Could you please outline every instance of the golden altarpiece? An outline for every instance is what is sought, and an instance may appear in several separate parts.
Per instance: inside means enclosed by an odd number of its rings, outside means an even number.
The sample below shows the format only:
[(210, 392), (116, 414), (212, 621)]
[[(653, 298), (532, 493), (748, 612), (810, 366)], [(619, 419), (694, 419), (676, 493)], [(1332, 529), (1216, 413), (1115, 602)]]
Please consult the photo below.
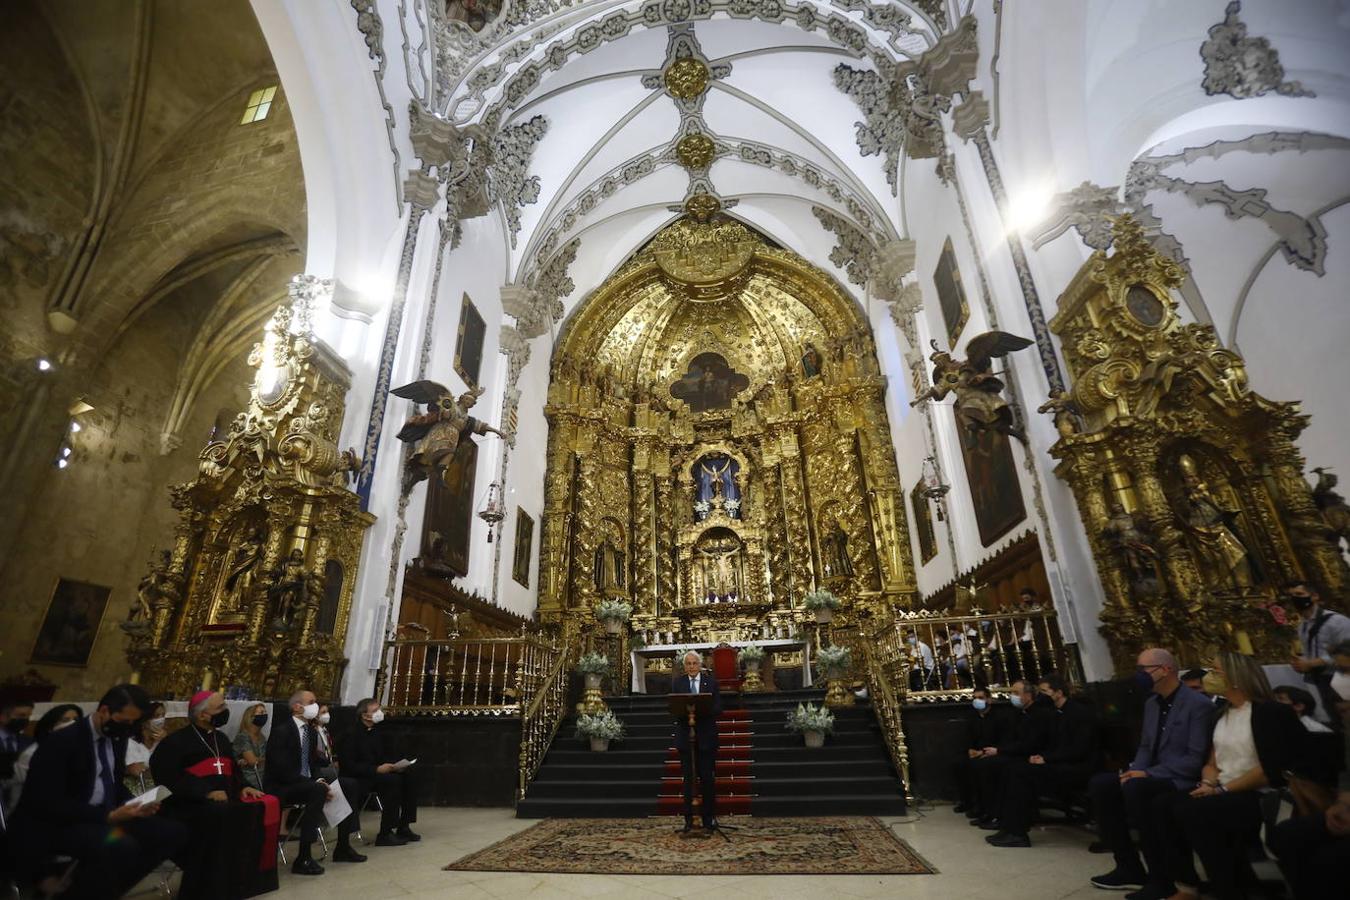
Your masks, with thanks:
[(568, 322), (555, 350), (546, 413), (550, 427), (543, 528), (539, 611), (543, 623), (594, 624), (593, 607), (603, 599), (623, 599), (634, 605), (633, 629), (687, 641), (711, 642), (783, 635), (805, 619), (800, 603), (806, 592), (827, 587), (844, 601), (844, 618), (863, 607), (909, 606), (915, 595), (909, 536), (884, 402), (885, 387), (865, 317), (855, 301), (823, 272), (727, 216), (701, 222), (685, 217), (665, 228), (589, 297)]
[(1212, 645), (1229, 645), (1269, 660), (1285, 660), (1293, 648), (1294, 632), (1275, 602), (1279, 585), (1292, 578), (1310, 577), (1333, 588), (1345, 583), (1344, 565), (1313, 502), (1294, 440), (1307, 424), (1296, 403), (1269, 401), (1249, 389), (1243, 358), (1219, 344), (1212, 326), (1182, 322), (1172, 292), (1183, 280), (1181, 267), (1151, 248), (1138, 223), (1126, 214), (1114, 222), (1114, 253), (1095, 252), (1063, 293), (1050, 329), (1060, 337), (1073, 382), (1070, 393), (1053, 397), (1042, 410), (1053, 412), (1061, 436), (1050, 452), (1060, 461), (1055, 471), (1072, 487), (1107, 597), (1100, 624), (1121, 670), (1131, 667), (1139, 647), (1157, 644), (1178, 648), (1196, 660)]
[(200, 454), (198, 478), (170, 490), (179, 516), (173, 547), (141, 582), (140, 603), (123, 627), (129, 638), (128, 658), (143, 683), (158, 695), (183, 695), (200, 686), (241, 686), (256, 696), (280, 696), (302, 685), (321, 695), (335, 696), (345, 662), (343, 650), (362, 537), (375, 517), (361, 510), (358, 496), (345, 486), (357, 460), (335, 446), (351, 376), (342, 361), (310, 335), (313, 305), (330, 283), (308, 275), (292, 280), (289, 302), (280, 305), (248, 360), (257, 369), (247, 410), (239, 413), (222, 439), (210, 442)]

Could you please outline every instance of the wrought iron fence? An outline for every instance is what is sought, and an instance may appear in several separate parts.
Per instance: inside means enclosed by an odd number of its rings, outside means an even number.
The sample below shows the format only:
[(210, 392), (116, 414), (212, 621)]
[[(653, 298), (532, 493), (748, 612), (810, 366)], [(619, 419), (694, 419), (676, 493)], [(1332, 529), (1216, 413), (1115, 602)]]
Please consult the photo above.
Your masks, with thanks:
[(521, 714), (552, 670), (559, 653), (558, 648), (536, 636), (445, 640), (401, 638), (386, 642), (386, 675), (388, 695), (385, 707), (391, 715), (496, 716)]

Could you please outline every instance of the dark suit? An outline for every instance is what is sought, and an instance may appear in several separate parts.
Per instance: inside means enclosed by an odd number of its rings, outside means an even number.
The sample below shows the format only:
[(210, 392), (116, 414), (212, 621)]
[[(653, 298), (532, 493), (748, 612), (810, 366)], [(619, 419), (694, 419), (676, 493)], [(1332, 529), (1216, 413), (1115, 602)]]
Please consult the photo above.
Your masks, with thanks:
[(987, 816), (997, 816), (1000, 812), (1006, 775), (1011, 767), (1026, 760), (1029, 756), (1043, 752), (1050, 738), (1054, 706), (1048, 699), (1037, 694), (1037, 698), (1029, 707), (1019, 708), (1011, 715), (1002, 740), (995, 744), (997, 755), (974, 760), (972, 765), (976, 786), (975, 802)]
[(1095, 712), (1089, 704), (1071, 698), (1051, 714), (1049, 739), (1045, 749), (1039, 755), (1045, 760), (1042, 764), (1020, 761), (1011, 765), (1007, 771), (1000, 820), (1001, 828), (1008, 833), (1022, 835), (1027, 834), (1036, 806), (1036, 798), (1043, 792), (1068, 792), (1085, 785), (1091, 774), (1099, 765), (1099, 737)]
[(110, 780), (105, 780), (104, 800), (98, 805), (91, 803), (97, 777), (94, 737), (91, 720), (87, 717), (73, 726), (49, 733), (32, 758), (23, 794), (9, 826), (17, 868), (23, 878), (31, 877), (35, 867), (53, 855), (68, 855), (78, 860), (72, 889), (62, 896), (70, 899), (120, 897), (164, 860), (179, 853), (189, 840), (186, 828), (161, 816), (133, 819), (114, 826), (108, 825), (108, 814), (131, 798), (123, 784), (126, 739), (110, 740), (103, 758), (112, 760)]
[[(982, 714), (971, 710), (967, 724), (966, 750), (981, 750), (986, 747), (997, 746), (1011, 728), (1013, 712), (1010, 707), (994, 704)], [(978, 817), (995, 812), (977, 790), (976, 772), (985, 761), (981, 758), (972, 758), (964, 750), (954, 765), (954, 774), (958, 783), (961, 803), (966, 809), (968, 815)]]
[[(1155, 887), (1160, 887), (1165, 877), (1168, 850), (1163, 842), (1169, 835), (1149, 824), (1154, 817), (1152, 810), (1171, 803), (1195, 787), (1208, 754), (1214, 715), (1214, 705), (1203, 695), (1180, 684), (1165, 706), (1162, 697), (1153, 693), (1146, 699), (1139, 745), (1126, 770), (1147, 772), (1147, 777), (1121, 781), (1116, 773), (1100, 773), (1092, 778), (1089, 789), (1102, 842), (1111, 848), (1118, 869), (1127, 875), (1151, 875)], [(1140, 845), (1137, 851), (1130, 837), (1130, 824), (1139, 827)]]
[(13, 778), (14, 772), (14, 765), (19, 755), (34, 742), (32, 738), (21, 733), (17, 734), (9, 730), (7, 726), (0, 726), (0, 781), (7, 781)]
[[(301, 818), (301, 842), (309, 843), (316, 839), (318, 831), (324, 822), (323, 809), (327, 795), (327, 788), (317, 781), (321, 769), (332, 764), (320, 751), (317, 730), (310, 721), (303, 725), (309, 736), (309, 776), (303, 773), (300, 733), (292, 716), (288, 715), (275, 721), (268, 740), (265, 773), (265, 792), (277, 796), (283, 805), (304, 804), (305, 810)], [(354, 811), (338, 825), (339, 835), (345, 838), (359, 827), (359, 811), (363, 798), (359, 783), (354, 779), (343, 777), (336, 781)]]
[[(715, 816), (715, 768), (718, 745), (717, 719), (722, 711), (722, 702), (716, 677), (705, 669), (700, 674), (699, 694), (709, 694), (713, 697), (711, 714), (696, 717), (695, 736), (698, 776), (703, 786), (702, 820), (705, 827), (711, 826)], [(684, 810), (686, 822), (691, 821), (693, 816), (694, 762), (690, 751), (687, 719), (675, 722), (674, 740), (681, 759), (684, 778)], [(692, 681), (688, 675), (678, 675), (673, 680), (671, 694), (691, 693)]]
[(380, 832), (385, 833), (417, 821), (416, 765), (400, 770), (380, 774), (377, 770), (380, 765), (397, 761), (399, 757), (388, 748), (380, 727), (368, 728), (358, 719), (355, 731), (348, 734), (340, 742), (344, 773), (360, 782), (363, 795), (373, 790), (378, 793), (382, 809)]

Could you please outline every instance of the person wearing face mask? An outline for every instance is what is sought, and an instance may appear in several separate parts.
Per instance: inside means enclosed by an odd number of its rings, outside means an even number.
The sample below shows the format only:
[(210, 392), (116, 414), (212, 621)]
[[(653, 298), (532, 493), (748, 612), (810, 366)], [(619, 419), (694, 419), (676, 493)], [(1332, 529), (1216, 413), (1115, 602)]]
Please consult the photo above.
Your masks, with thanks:
[(1300, 769), (1306, 756), (1307, 734), (1291, 707), (1275, 701), (1263, 669), (1250, 657), (1227, 651), (1221, 652), (1206, 679), (1207, 691), (1224, 694), (1227, 704), (1215, 725), (1208, 759), (1202, 770), (1200, 784), (1170, 807), (1170, 817), (1163, 810), (1155, 823), (1169, 852), (1168, 871), (1170, 884), (1161, 885), (1162, 890), (1145, 896), (1189, 900), (1198, 896), (1198, 880), (1190, 848), (1202, 863), (1209, 882), (1208, 894), (1221, 899), (1249, 897), (1257, 885), (1246, 850), (1262, 826), (1260, 790), (1285, 786), (1285, 772)]
[(934, 652), (929, 644), (919, 639), (917, 635), (911, 632), (905, 638), (910, 660), (910, 691), (937, 690), (940, 686), (937, 676)]
[(984, 748), (994, 746), (1000, 743), (1011, 726), (1011, 712), (1007, 707), (996, 705), (988, 687), (978, 686), (972, 690), (972, 710), (967, 719), (967, 746), (963, 755), (955, 761), (954, 770), (960, 793), (960, 800), (953, 810), (975, 820), (982, 818), (992, 810), (986, 809), (977, 790), (975, 771), (983, 757)]
[(33, 756), (38, 747), (49, 734), (74, 724), (83, 716), (81, 708), (73, 704), (63, 704), (51, 708), (39, 719), (34, 729), (33, 741), (19, 755), (14, 764), (14, 774), (9, 783), (9, 794), (6, 809), (14, 809), (18, 804)]
[(154, 786), (153, 777), (150, 772), (149, 762), (153, 750), (164, 737), (166, 725), (165, 708), (162, 703), (156, 702), (148, 717), (142, 721), (134, 734), (128, 741), (126, 755), (126, 787), (134, 794), (139, 794)]
[(267, 739), (262, 731), (269, 719), (267, 705), (259, 703), (247, 711), (233, 742), (233, 750), (240, 763), (245, 783), (259, 790), (263, 790)]
[(330, 781), (335, 778), (339, 769), (338, 755), (336, 751), (335, 745), (328, 727), (331, 721), (331, 713), (327, 704), (319, 704), (319, 713), (315, 720), (315, 725), (319, 740), (319, 752), (328, 759), (331, 764), (323, 775)]
[(1006, 782), (1005, 775), (1012, 766), (1044, 751), (1048, 743), (1052, 726), (1053, 706), (1049, 699), (1039, 694), (1034, 684), (1019, 680), (1012, 685), (1010, 699), (1014, 714), (1009, 717), (1011, 722), (1000, 743), (982, 748), (978, 762), (974, 766), (976, 785), (976, 802), (986, 814), (970, 823), (982, 829), (996, 831), (1000, 830), (999, 814)]
[(265, 798), (262, 792), (244, 783), (230, 742), (220, 730), (228, 723), (230, 713), (220, 692), (200, 691), (192, 697), (188, 710), (189, 725), (162, 740), (150, 760), (155, 783), (173, 792), (164, 803), (164, 814), (186, 825), (193, 839), (176, 860), (183, 870), (181, 893), (184, 897), (224, 900), (252, 895), (277, 887), (275, 843), (281, 808), (275, 797)]
[(0, 803), (3, 803), (11, 788), (15, 764), (20, 754), (34, 742), (25, 732), (28, 726), (33, 710), (32, 703), (7, 702), (0, 707)]
[[(1129, 764), (1120, 772), (1099, 773), (1089, 781), (1089, 791), (1101, 841), (1114, 854), (1115, 868), (1110, 872), (1090, 879), (1095, 888), (1140, 891), (1150, 884), (1157, 894), (1168, 875), (1166, 849), (1158, 844), (1156, 830), (1146, 826), (1152, 819), (1154, 807), (1168, 804), (1196, 787), (1208, 752), (1214, 709), (1209, 697), (1180, 683), (1178, 662), (1171, 652), (1161, 648), (1149, 648), (1138, 654), (1133, 682), (1136, 689), (1147, 692), (1139, 744)], [(1140, 842), (1137, 848), (1129, 835), (1131, 824), (1139, 828)]]
[(66, 900), (120, 897), (166, 859), (178, 855), (189, 839), (185, 826), (158, 814), (159, 805), (128, 803), (130, 796), (122, 783), (126, 743), (137, 722), (152, 708), (149, 699), (141, 687), (124, 683), (107, 691), (94, 712), (74, 725), (49, 733), (32, 758), (25, 787), (8, 832), (23, 879), (34, 876), (31, 867), (57, 854), (77, 859), (71, 888), (61, 896)]
[(312, 858), (312, 844), (324, 822), (323, 807), (331, 792), (342, 791), (353, 811), (338, 823), (338, 843), (330, 858), (335, 862), (362, 863), (368, 858), (352, 849), (350, 837), (359, 827), (360, 787), (353, 779), (343, 777), (331, 782), (321, 776), (320, 772), (332, 762), (320, 752), (318, 732), (315, 723), (320, 709), (312, 691), (302, 690), (293, 694), (289, 699), (290, 716), (288, 721), (274, 723), (270, 733), (264, 782), (267, 793), (278, 797), (283, 805), (301, 804), (305, 807), (300, 819), (300, 844), (291, 872), (303, 875), (321, 875), (326, 870)]
[(377, 793), (382, 809), (380, 829), (375, 842), (377, 846), (399, 846), (421, 839), (410, 827), (417, 817), (417, 786), (414, 765), (399, 770), (394, 765), (401, 757), (391, 749), (381, 726), (385, 714), (375, 699), (367, 698), (357, 704), (358, 725), (342, 741), (344, 773), (360, 781), (363, 795), (373, 791)]
[(1340, 613), (1322, 608), (1320, 592), (1313, 583), (1305, 580), (1289, 582), (1284, 587), (1285, 600), (1300, 614), (1299, 634), (1300, 652), (1291, 659), (1290, 665), (1303, 676), (1305, 681), (1317, 688), (1317, 692), (1330, 709), (1331, 699), (1328, 695), (1328, 688), (1335, 671), (1332, 648), (1343, 642), (1350, 641), (1350, 618)]

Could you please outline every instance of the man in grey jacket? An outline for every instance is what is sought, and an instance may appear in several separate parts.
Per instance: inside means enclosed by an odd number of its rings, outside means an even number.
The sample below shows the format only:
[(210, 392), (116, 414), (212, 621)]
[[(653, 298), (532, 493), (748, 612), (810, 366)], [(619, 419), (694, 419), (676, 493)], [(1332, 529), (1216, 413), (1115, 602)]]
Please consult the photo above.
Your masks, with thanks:
[(1147, 822), (1150, 807), (1171, 795), (1191, 791), (1197, 784), (1209, 750), (1214, 708), (1205, 696), (1181, 685), (1177, 660), (1169, 650), (1150, 647), (1139, 654), (1134, 679), (1139, 688), (1149, 690), (1138, 748), (1126, 770), (1120, 773), (1103, 773), (1093, 778), (1089, 787), (1101, 841), (1112, 850), (1116, 865), (1112, 872), (1091, 878), (1093, 886), (1109, 890), (1143, 890), (1149, 875), (1156, 873), (1161, 881), (1166, 879), (1165, 851), (1151, 828), (1141, 828), (1140, 847), (1136, 848), (1130, 837), (1129, 824)]

